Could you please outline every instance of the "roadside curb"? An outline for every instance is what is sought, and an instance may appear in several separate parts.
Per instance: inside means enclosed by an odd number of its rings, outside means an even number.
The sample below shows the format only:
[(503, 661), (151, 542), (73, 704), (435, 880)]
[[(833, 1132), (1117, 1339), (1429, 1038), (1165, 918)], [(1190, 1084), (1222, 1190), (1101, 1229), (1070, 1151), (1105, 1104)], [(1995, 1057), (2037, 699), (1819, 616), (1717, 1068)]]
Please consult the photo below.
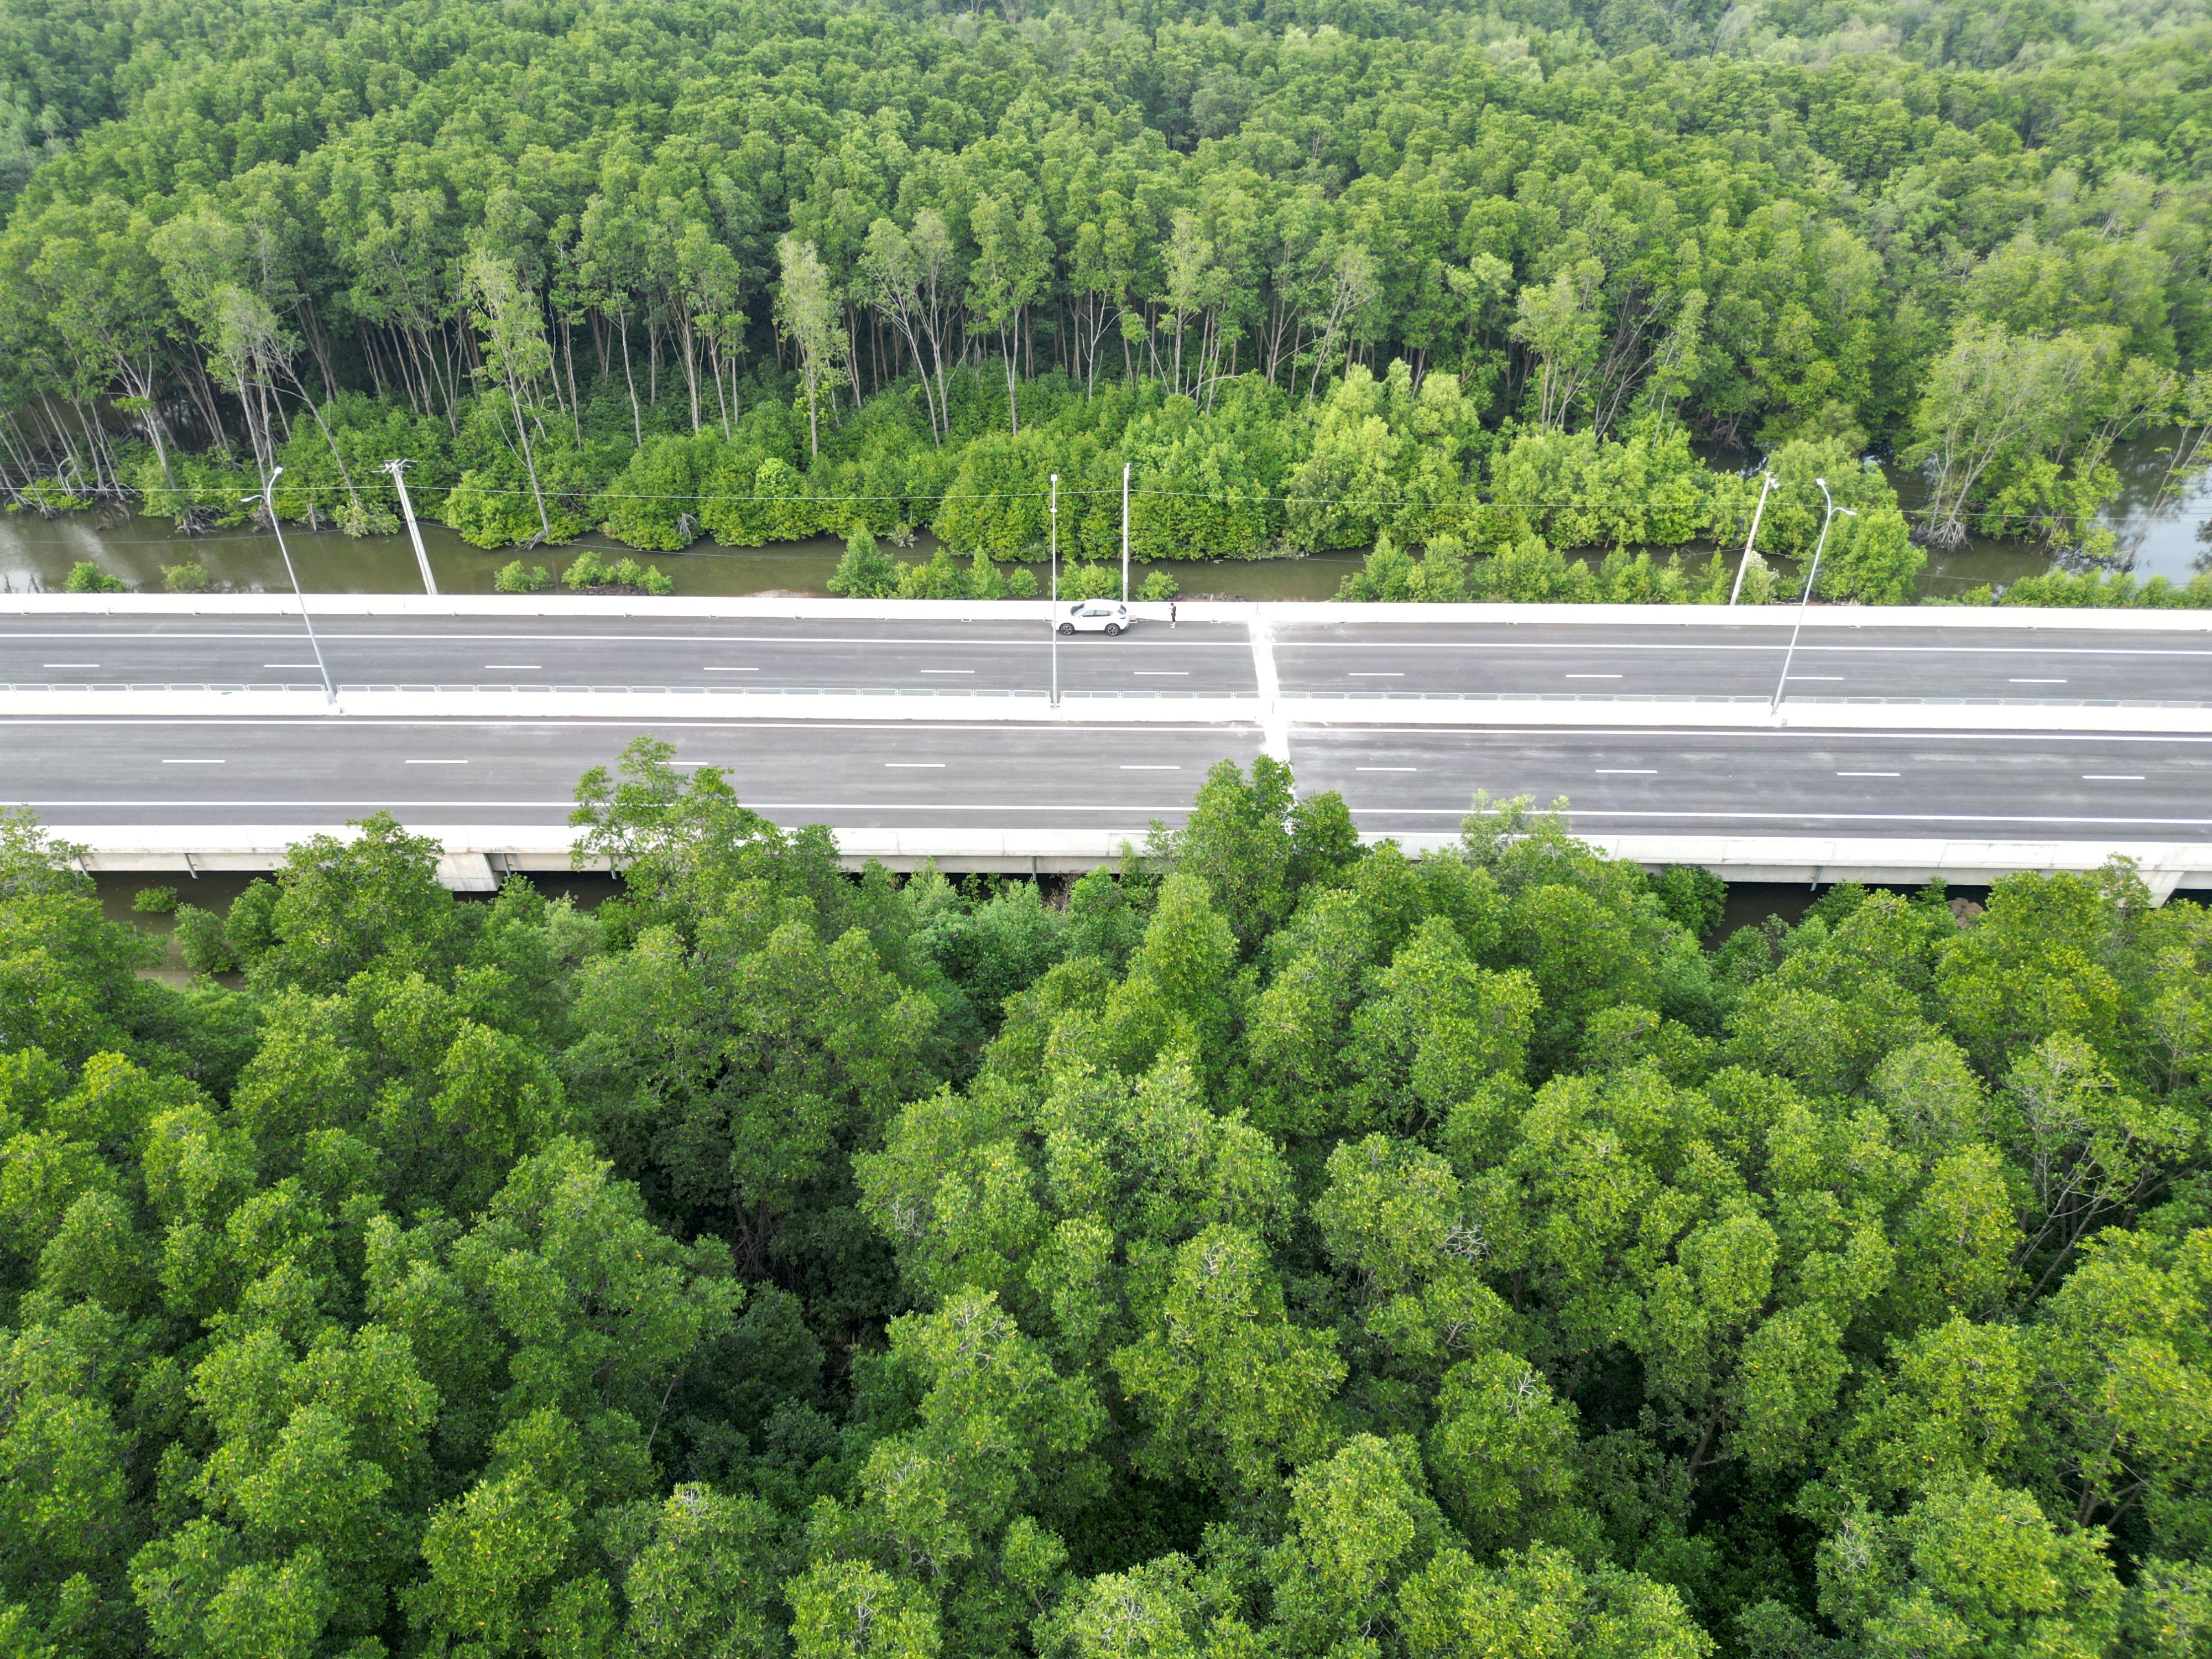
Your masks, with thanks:
[[(1609, 854), (1653, 867), (1675, 863), (1706, 868), (1733, 881), (1823, 885), (1843, 881), (1916, 884), (1939, 876), (1956, 884), (1984, 885), (2010, 872), (2093, 871), (2115, 855), (2134, 860), (2154, 900), (2162, 902), (2179, 889), (2212, 886), (2212, 845), (2168, 842), (2019, 842), (1915, 837), (1616, 834), (1577, 827), (1577, 837)], [(874, 860), (902, 872), (931, 861), (950, 870), (1066, 875), (1114, 864), (1126, 845), (1143, 846), (1146, 826), (1064, 830), (831, 828), (848, 868)], [(322, 832), (349, 839), (352, 829), (337, 824), (167, 828), (53, 825), (55, 838), (85, 847), (88, 871), (204, 873), (268, 872), (282, 865), (286, 847)], [(439, 878), (454, 891), (489, 891), (511, 872), (543, 877), (568, 873), (576, 831), (562, 826), (409, 823), (410, 830), (441, 843)], [(1412, 853), (1440, 849), (1457, 843), (1453, 832), (1364, 834), (1368, 843), (1390, 838)], [(605, 860), (586, 860), (586, 870), (605, 872)]]
[[(1050, 611), (1048, 600), (860, 600), (717, 597), (656, 599), (556, 594), (431, 596), (383, 593), (315, 593), (307, 602), (311, 617), (680, 620), (909, 620), (1044, 623)], [(1278, 628), (1368, 623), (1401, 625), (1554, 625), (1788, 629), (1799, 620), (1796, 605), (1449, 604), (1178, 601), (1182, 623), (1248, 624), (1258, 619)], [(1884, 606), (1821, 604), (1803, 611), (1806, 629), (1879, 628), (2134, 633), (2212, 633), (2212, 611), (1924, 605)], [(297, 617), (301, 606), (292, 596), (270, 593), (204, 595), (0, 593), (0, 617)], [(1132, 616), (1146, 623), (1166, 623), (1169, 605), (1132, 600)]]

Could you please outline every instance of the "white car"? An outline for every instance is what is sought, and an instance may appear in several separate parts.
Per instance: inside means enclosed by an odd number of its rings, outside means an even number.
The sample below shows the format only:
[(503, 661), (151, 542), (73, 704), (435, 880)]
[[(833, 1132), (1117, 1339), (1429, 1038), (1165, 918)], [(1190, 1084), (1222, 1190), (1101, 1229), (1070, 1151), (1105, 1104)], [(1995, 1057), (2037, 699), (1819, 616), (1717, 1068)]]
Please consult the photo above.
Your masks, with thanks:
[(1072, 635), (1079, 631), (1098, 631), (1112, 636), (1120, 634), (1129, 625), (1129, 612), (1127, 605), (1112, 599), (1092, 599), (1065, 605), (1056, 628), (1060, 635)]

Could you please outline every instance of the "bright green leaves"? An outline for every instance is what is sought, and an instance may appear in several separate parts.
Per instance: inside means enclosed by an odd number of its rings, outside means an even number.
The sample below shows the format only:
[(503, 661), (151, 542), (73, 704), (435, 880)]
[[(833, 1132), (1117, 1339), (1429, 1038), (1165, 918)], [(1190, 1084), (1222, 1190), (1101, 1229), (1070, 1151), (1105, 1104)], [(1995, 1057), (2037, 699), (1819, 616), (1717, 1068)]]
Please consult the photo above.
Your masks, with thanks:
[(1911, 905), (1892, 894), (1870, 895), (1831, 930), (1824, 926), (1802, 927), (1777, 970), (1748, 989), (1729, 1020), (1733, 1056), (1826, 1096), (1854, 1091), (1887, 1054), (1929, 1036), (1922, 1002), (1939, 937), (1954, 931), (1948, 913)]
[(2139, 1507), (2155, 1540), (2175, 1553), (2203, 1551), (2212, 1545), (2212, 1503), (2207, 1500), (2204, 1470), (2212, 1446), (2212, 1338), (2203, 1311), (2212, 1293), (2212, 1231), (2195, 1231), (2179, 1241), (2115, 1229), (2091, 1244), (2063, 1285), (2043, 1305), (2029, 1337), (2039, 1367), (2033, 1456), (2051, 1489), (2045, 1502), (2082, 1523), (2118, 1521)]
[(143, 1553), (133, 1565), (132, 1583), (158, 1651), (169, 1659), (248, 1659), (264, 1655), (278, 1659), (309, 1659), (333, 1611), (321, 1553), (309, 1547), (278, 1562), (241, 1561), (236, 1540), (212, 1522), (201, 1519)]
[(957, 1295), (937, 1314), (908, 1316), (892, 1324), (890, 1364), (919, 1395), (918, 1425), (876, 1442), (859, 1474), (856, 1504), (848, 1513), (826, 1503), (813, 1521), (817, 1553), (875, 1553), (884, 1563), (930, 1581), (940, 1581), (991, 1547), (1018, 1508), (1072, 1516), (1103, 1489), (1104, 1468), (1088, 1455), (1105, 1426), (1104, 1412), (1089, 1378), (1060, 1378), (1042, 1351), (988, 1295), (969, 1291)]
[(451, 1039), (409, 1089), (396, 1080), (380, 1093), (374, 1118), (385, 1153), (398, 1168), (402, 1192), (438, 1192), (457, 1210), (472, 1211), (489, 1198), (507, 1170), (569, 1126), (565, 1091), (547, 1060), (527, 1042), (471, 1020), (453, 1023)]
[(1492, 973), (1470, 962), (1459, 933), (1442, 916), (1427, 920), (1401, 947), (1354, 1016), (1344, 1062), (1353, 1080), (1346, 1088), (1346, 1127), (1385, 1127), (1402, 1133), (1436, 1126), (1494, 1076), (1518, 1082), (1539, 1006), (1537, 988), (1526, 972)]
[(1218, 1066), (1230, 1041), (1238, 987), (1235, 973), (1237, 947), (1231, 927), (1200, 878), (1180, 871), (1164, 884), (1141, 942), (1131, 957), (1128, 974), (1110, 993), (1098, 1022), (1103, 1059), (1127, 1073), (1145, 1071), (1162, 1054), (1172, 1054), (1195, 1071)]
[(1204, 884), (1241, 950), (1248, 951), (1290, 917), (1302, 885), (1353, 861), (1357, 848), (1340, 799), (1330, 794), (1296, 802), (1288, 764), (1264, 754), (1255, 757), (1249, 779), (1232, 762), (1222, 761), (1211, 769), (1182, 828), (1172, 831), (1155, 824), (1147, 856), (1165, 869), (1196, 878)]
[(2148, 905), (2139, 883), (2126, 866), (2111, 866), (2093, 875), (2022, 873), (2007, 877), (1992, 886), (1989, 904), (1974, 926), (1947, 942), (1935, 987), (1949, 1023), (1968, 1050), (1986, 1069), (1996, 1071), (2005, 1056), (2063, 1032), (2072, 1034), (2102, 1051), (2112, 1052), (2123, 1019), (2127, 955)]
[(995, 1078), (960, 1096), (948, 1090), (908, 1106), (894, 1120), (884, 1152), (854, 1159), (867, 1215), (896, 1249), (908, 1283), (938, 1298), (963, 1285), (1000, 1292), (1032, 1328), (1051, 1333), (1058, 1353), (1091, 1356), (1107, 1333), (1126, 1340), (1124, 1268), (1139, 1259), (1159, 1263), (1164, 1249), (1217, 1222), (1274, 1232), (1291, 1206), (1290, 1174), (1271, 1140), (1237, 1115), (1210, 1111), (1188, 1067), (1170, 1057), (1133, 1085), (1117, 1074), (1069, 1069), (1034, 1108)]
[(1446, 1373), (1435, 1401), (1436, 1421), (1427, 1441), (1428, 1456), (1444, 1503), (1470, 1542), (1481, 1550), (1525, 1545), (1533, 1539), (1554, 1535), (1576, 1521), (1561, 1509), (1573, 1491), (1577, 1431), (1575, 1407), (1555, 1398), (1542, 1376), (1517, 1356), (1495, 1349), (1461, 1362)]
[(750, 1266), (763, 1266), (781, 1228), (805, 1202), (835, 1205), (844, 1153), (864, 1148), (898, 1101), (922, 1091), (942, 1012), (938, 1000), (887, 973), (867, 933), (856, 927), (828, 942), (804, 921), (776, 921), (769, 894), (748, 888), (706, 927), (700, 949), (688, 951), (673, 927), (649, 927), (623, 957), (606, 958), (585, 974), (577, 1012), (592, 1030), (574, 1057), (588, 1095), (663, 1173), (678, 1198), (737, 1237)]
[(2031, 1352), (2021, 1332), (2003, 1325), (1978, 1325), (1955, 1316), (1944, 1324), (1923, 1333), (1893, 1353), (1893, 1370), (1870, 1383), (1844, 1439), (1845, 1458), (1862, 1489), (1883, 1498), (1957, 1483), (1974, 1475), (2002, 1476), (2021, 1453), (2033, 1372)]
[(1905, 1173), (1878, 1117), (1824, 1117), (1785, 1088), (1735, 1070), (1717, 1075), (1705, 1092), (1675, 1089), (1649, 1070), (1632, 1068), (1607, 1079), (1559, 1078), (1539, 1091), (1501, 1168), (1479, 1180), (1480, 1212), (1494, 1273), (1508, 1272), (1541, 1309), (1515, 1340), (1562, 1380), (1586, 1375), (1617, 1347), (1638, 1357), (1646, 1398), (1680, 1442), (1691, 1473), (1713, 1457), (1741, 1457), (1760, 1470), (1788, 1467), (1813, 1451), (1849, 1370), (1845, 1334), (1892, 1281), (1895, 1255), (1883, 1226)]
[(517, 1166), (478, 1225), (452, 1248), (453, 1273), (508, 1340), (509, 1412), (556, 1406), (580, 1419), (607, 1408), (625, 1412), (641, 1424), (651, 1421), (674, 1378), (700, 1344), (726, 1328), (744, 1296), (718, 1240), (684, 1247), (653, 1224), (635, 1188), (609, 1179), (609, 1168), (579, 1141), (563, 1138)]
[(2027, 1495), (1978, 1478), (1932, 1491), (1900, 1517), (1852, 1514), (1819, 1552), (1822, 1613), (1875, 1656), (2037, 1655), (2054, 1659), (2094, 1659), (2106, 1653), (2116, 1633), (2121, 1591), (2095, 1533), (2055, 1529)]
[(1410, 1659), (1451, 1659), (1476, 1653), (1504, 1659), (1707, 1659), (1715, 1648), (1673, 1589), (1638, 1574), (1607, 1566), (1586, 1572), (1564, 1551), (1539, 1547), (1520, 1554), (1506, 1552), (1494, 1568), (1484, 1568), (1462, 1552), (1449, 1550), (1405, 1587), (1401, 1597), (1401, 1624)]
[(2046, 1284), (2093, 1228), (2144, 1205), (2202, 1142), (2203, 1131), (2197, 1115), (2165, 1101), (2139, 1099), (2123, 1089), (2087, 1042), (2069, 1035), (2048, 1038), (2021, 1057), (2007, 1075), (1998, 1115), (2000, 1132), (2033, 1182), (2028, 1236), (2015, 1259), (2034, 1264), (2040, 1284)]
[(1315, 1655), (1358, 1650), (1374, 1627), (1378, 1607), (1385, 1605), (1407, 1576), (1431, 1556), (1446, 1534), (1443, 1518), (1425, 1488), (1418, 1454), (1411, 1442), (1360, 1435), (1350, 1440), (1331, 1457), (1303, 1468), (1289, 1483), (1290, 1517), (1286, 1536), (1267, 1558), (1267, 1567), (1274, 1583), (1275, 1638), (1289, 1653)]
[(820, 1562), (792, 1581), (787, 1590), (793, 1613), (792, 1639), (795, 1659), (937, 1659), (942, 1641), (936, 1609), (923, 1589), (858, 1560)]
[(1336, 1097), (1345, 1083), (1346, 1025), (1364, 989), (1364, 977), (1376, 953), (1376, 928), (1365, 906), (1352, 893), (1335, 890), (1317, 894), (1269, 944), (1279, 964), (1266, 988), (1251, 1002), (1246, 1018), (1255, 1122), (1275, 1133), (1313, 1134), (1324, 1132), (1337, 1114)]
[(665, 1502), (638, 1517), (646, 1530), (623, 1582), (629, 1609), (626, 1630), (640, 1659), (772, 1659), (783, 1647), (771, 1607), (777, 1584), (775, 1553), (781, 1517), (757, 1499), (728, 1497), (699, 1483), (678, 1486)]
[(452, 896), (434, 878), (437, 844), (406, 833), (391, 815), (380, 813), (360, 823), (355, 837), (316, 836), (291, 848), (276, 884), (279, 895), (268, 914), (269, 943), (247, 955), (248, 975), (257, 986), (298, 988), (313, 994), (329, 994), (373, 963), (387, 974), (416, 969), (435, 975), (450, 963), (461, 929)]
[[(63, 862), (76, 850), (51, 842), (27, 809), (0, 811), (0, 1054), (37, 1049), (49, 1064), (74, 1068), (100, 1051), (136, 1052), (136, 1033), (150, 1000), (135, 973), (160, 961), (160, 944), (134, 928), (105, 921), (88, 878)], [(11, 1127), (0, 1111), (0, 1132)]]
[(131, 1563), (131, 1583), (162, 1652), (175, 1655), (309, 1654), (327, 1627), (341, 1636), (368, 1634), (385, 1623), (391, 1589), (405, 1578), (413, 1556), (414, 1518), (428, 1492), (424, 1442), (438, 1401), (416, 1371), (404, 1339), (370, 1325), (350, 1339), (328, 1335), (300, 1358), (275, 1331), (264, 1328), (216, 1348), (194, 1372), (191, 1394), (213, 1432), (216, 1444), (190, 1485), (206, 1512), (177, 1533), (148, 1545)]
[(1201, 1568), (1181, 1554), (1170, 1553), (1121, 1571), (1103, 1573), (1077, 1586), (1033, 1626), (1036, 1652), (1073, 1659), (1243, 1659), (1259, 1650), (1259, 1636), (1244, 1620), (1243, 1576), (1230, 1563), (1216, 1560)]
[(1151, 1431), (1133, 1454), (1139, 1467), (1161, 1478), (1182, 1477), (1207, 1482), (1227, 1492), (1267, 1491), (1280, 1477), (1282, 1465), (1298, 1463), (1321, 1448), (1329, 1434), (1328, 1402), (1346, 1374), (1329, 1335), (1296, 1326), (1285, 1315), (1281, 1291), (1261, 1242), (1248, 1231), (1217, 1224), (1179, 1248), (1157, 1313), (1139, 1340), (1114, 1355), (1113, 1365)]
[(1506, 1309), (1480, 1276), (1487, 1246), (1467, 1211), (1460, 1182), (1445, 1159), (1413, 1145), (1372, 1133), (1359, 1142), (1340, 1144), (1328, 1161), (1329, 1186), (1313, 1205), (1312, 1215), (1339, 1269), (1358, 1274), (1364, 1292), (1362, 1309), (1367, 1329), (1387, 1350), (1432, 1376), (1455, 1352), (1492, 1340), (1506, 1323)]
[(0, 1599), (53, 1592), (69, 1575), (82, 1572), (108, 1577), (127, 1546), (126, 1425), (118, 1419), (125, 1327), (108, 1309), (76, 1308), (0, 1341), (0, 1534), (12, 1541), (0, 1554)]
[(578, 1547), (586, 1499), (586, 1448), (574, 1426), (552, 1410), (539, 1410), (515, 1424), (500, 1437), (488, 1473), (463, 1497), (441, 1506), (432, 1516), (421, 1550), (429, 1576), (410, 1594), (411, 1610), (416, 1624), (486, 1656), (515, 1651), (560, 1612), (556, 1586)]

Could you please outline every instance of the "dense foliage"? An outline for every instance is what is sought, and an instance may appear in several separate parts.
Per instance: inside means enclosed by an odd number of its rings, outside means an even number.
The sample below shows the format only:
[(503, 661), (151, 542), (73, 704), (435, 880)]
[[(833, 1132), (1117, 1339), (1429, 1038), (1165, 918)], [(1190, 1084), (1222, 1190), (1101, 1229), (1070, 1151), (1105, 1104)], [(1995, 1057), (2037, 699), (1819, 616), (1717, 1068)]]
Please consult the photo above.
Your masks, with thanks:
[[(560, 541), (598, 527), (640, 549), (932, 527), (963, 558), (1033, 559), (1048, 542), (1047, 478), (1060, 475), (1061, 545), (1080, 557), (1118, 549), (1122, 468), (1133, 472), (1133, 550), (1236, 556), (1389, 544), (1371, 585), (1391, 588), (1407, 550), (1443, 550), (1412, 596), (1670, 597), (1664, 550), (1742, 535), (1758, 486), (1697, 458), (1689, 440), (1763, 450), (1784, 483), (1762, 549), (1802, 555), (1820, 516), (1815, 476), (1871, 499), (1838, 527), (1822, 586), (1834, 598), (1905, 598), (1927, 543), (1995, 534), (2099, 557), (2112, 443), (2160, 421), (2187, 424), (2177, 465), (2212, 412), (2212, 56), (2197, 0), (2081, 7), (1632, 0), (1280, 0), (1269, 5), (1091, 0), (1067, 12), (793, 0), (530, 0), (519, 3), (132, 0), (99, 14), (29, 0), (0, 13), (0, 398), (9, 489), (40, 511), (118, 495), (190, 526), (238, 520), (242, 489), (281, 463), (276, 512), (361, 532), (397, 525), (388, 459), (408, 459), (418, 505), (482, 546)], [(1926, 468), (1932, 497), (1911, 523), (1857, 459), (1869, 444)], [(1656, 550), (1638, 574), (1553, 574), (1565, 552)]]
[(511, 878), (493, 902), (459, 902), (434, 881), (434, 849), (385, 817), (306, 844), (222, 915), (176, 908), (186, 959), (240, 977), (176, 990), (139, 976), (158, 955), (19, 814), (0, 842), (0, 1647), (22, 1658), (368, 1659), (385, 1653), (840, 1659), (1354, 1659), (2206, 1654), (2211, 1650), (2212, 1190), (2205, 1182), (2212, 917), (2188, 902), (2154, 908), (2130, 868), (2000, 882), (1985, 908), (1838, 887), (1803, 919), (1717, 934), (1718, 883), (1607, 860), (1521, 803), (1478, 808), (1448, 852), (1362, 847), (1335, 796), (1294, 801), (1285, 768), (1215, 769), (1186, 824), (1048, 903), (1034, 885), (842, 874), (826, 831), (781, 832), (646, 739), (579, 787), (584, 849), (624, 872), (623, 895), (586, 915)]

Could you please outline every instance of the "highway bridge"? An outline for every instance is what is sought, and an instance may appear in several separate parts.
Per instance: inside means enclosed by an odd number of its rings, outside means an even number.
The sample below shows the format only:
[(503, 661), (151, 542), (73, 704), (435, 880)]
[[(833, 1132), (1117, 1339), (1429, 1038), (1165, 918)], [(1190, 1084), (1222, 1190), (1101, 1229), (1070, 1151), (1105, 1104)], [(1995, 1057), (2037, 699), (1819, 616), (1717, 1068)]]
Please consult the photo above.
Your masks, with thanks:
[(2089, 867), (2116, 849), (2141, 860), (2157, 893), (2212, 883), (2212, 616), (1814, 607), (1782, 678), (1796, 612), (1785, 607), (1196, 605), (1147, 607), (1124, 637), (1050, 636), (1039, 604), (309, 596), (313, 641), (289, 598), (34, 595), (0, 599), (0, 800), (27, 803), (105, 868), (266, 868), (290, 839), (385, 807), (446, 842), (455, 885), (485, 885), (504, 868), (565, 867), (574, 781), (641, 731), (667, 738), (684, 763), (725, 767), (744, 802), (780, 822), (829, 823), (850, 856), (1005, 870), (1085, 868), (1183, 810), (1211, 763), (1270, 751), (1292, 761), (1301, 792), (1340, 791), (1364, 832), (1423, 846), (1450, 838), (1474, 793), (1568, 799), (1576, 831), (1630, 857), (1705, 864), (1735, 879), (1984, 879), (2012, 867)]

